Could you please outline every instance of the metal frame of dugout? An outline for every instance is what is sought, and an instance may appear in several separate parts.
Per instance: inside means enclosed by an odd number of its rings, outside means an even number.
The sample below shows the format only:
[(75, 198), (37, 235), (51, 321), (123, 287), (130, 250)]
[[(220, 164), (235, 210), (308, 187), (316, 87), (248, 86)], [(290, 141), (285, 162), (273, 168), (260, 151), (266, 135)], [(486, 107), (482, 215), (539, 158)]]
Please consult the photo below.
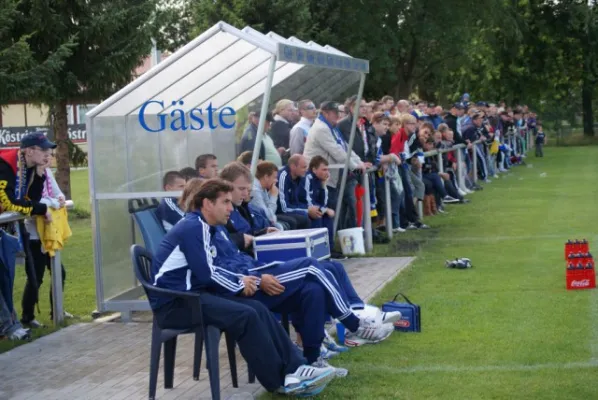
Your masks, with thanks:
[[(330, 46), (304, 42), (294, 37), (285, 38), (273, 32), (263, 34), (249, 27), (240, 30), (224, 22), (219, 22), (150, 70), (87, 113), (89, 171), (97, 310), (94, 314), (105, 312), (120, 312), (124, 321), (130, 320), (132, 311), (146, 311), (150, 309), (148, 301), (141, 298), (144, 294), (134, 275), (128, 249), (140, 236), (128, 213), (127, 202), (132, 199), (161, 198), (180, 195), (180, 193), (166, 192), (161, 188), (161, 178), (166, 171), (193, 165), (196, 156), (203, 153), (214, 153), (222, 164), (236, 159), (236, 149), (231, 145), (238, 137), (238, 131), (204, 127), (197, 131), (175, 131), (167, 129), (157, 134), (142, 130), (135, 115), (148, 100), (163, 100), (166, 107), (147, 116), (155, 124), (175, 110), (167, 104), (174, 99), (186, 116), (194, 108), (205, 108), (209, 104), (218, 109), (227, 106), (236, 111), (236, 126), (244, 126), (249, 108), (261, 109), (256, 145), (261, 145), (266, 113), (274, 104), (269, 100), (309, 98), (317, 104), (325, 100), (343, 99), (356, 92), (359, 97), (353, 113), (357, 113), (370, 61), (352, 57)], [(349, 165), (347, 160), (339, 187), (341, 194), (344, 188)], [(351, 130), (349, 149), (353, 146), (356, 124), (354, 120)], [(258, 152), (254, 152), (251, 171), (255, 173)], [(340, 201), (335, 222), (340, 214)]]

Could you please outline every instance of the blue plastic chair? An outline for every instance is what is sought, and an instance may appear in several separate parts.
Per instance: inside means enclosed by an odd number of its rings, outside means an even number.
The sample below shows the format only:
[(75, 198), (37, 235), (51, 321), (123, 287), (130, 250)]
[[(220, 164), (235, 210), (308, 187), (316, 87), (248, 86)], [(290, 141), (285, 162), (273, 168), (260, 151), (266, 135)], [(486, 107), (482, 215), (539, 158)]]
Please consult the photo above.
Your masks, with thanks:
[[(138, 226), (144, 241), (147, 250), (151, 254), (155, 254), (159, 245), (166, 233), (161, 223), (158, 219), (155, 213), (157, 205), (142, 201), (137, 202), (142, 205), (135, 211), (134, 203), (129, 201), (129, 210), (132, 214), (134, 219)], [(225, 337), (233, 387), (238, 388), (238, 380), (235, 349), (236, 343), (225, 331)], [(255, 383), (255, 375), (252, 371), (248, 369), (248, 383)], [(201, 351), (201, 342), (198, 349)], [(204, 339), (200, 338), (200, 342)]]
[[(152, 332), (150, 359), (149, 400), (155, 400), (161, 348), (164, 343), (164, 388), (169, 389), (174, 387), (174, 375), (176, 348), (178, 335), (191, 333), (195, 334), (195, 351), (193, 369), (193, 380), (199, 380), (201, 359), (204, 335), (211, 392), (213, 399), (220, 399), (218, 355), (218, 349), (221, 331), (217, 328), (212, 326), (204, 326), (202, 321), (197, 325), (182, 329), (164, 329), (158, 325), (157, 320), (154, 313)], [(130, 249), (136, 277), (143, 287), (148, 298), (155, 294), (164, 294), (190, 301), (197, 301), (201, 311), (201, 294), (194, 292), (182, 292), (160, 288), (151, 284), (151, 274), (152, 254), (139, 245), (133, 245)]]

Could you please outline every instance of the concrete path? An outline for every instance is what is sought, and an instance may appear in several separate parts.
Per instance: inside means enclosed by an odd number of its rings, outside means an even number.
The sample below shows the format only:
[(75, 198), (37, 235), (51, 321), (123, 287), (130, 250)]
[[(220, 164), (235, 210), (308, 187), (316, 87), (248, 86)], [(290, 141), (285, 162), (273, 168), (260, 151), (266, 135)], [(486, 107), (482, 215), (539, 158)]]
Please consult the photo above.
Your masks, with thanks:
[[(17, 399), (63, 400), (67, 399), (104, 400), (126, 400), (147, 399), (149, 376), (149, 346), (151, 334), (151, 324), (146, 321), (150, 318), (146, 315), (135, 318), (144, 322), (119, 323), (113, 322), (76, 324), (0, 355), (0, 400)], [(207, 370), (202, 366), (199, 382), (192, 379), (193, 350), (193, 335), (184, 335), (179, 338), (177, 348), (174, 388), (165, 390), (163, 386), (163, 373), (161, 360), (158, 384), (157, 399), (163, 400), (186, 399), (211, 399)], [(413, 258), (362, 258), (343, 262), (359, 294), (367, 301), (412, 262)], [(247, 397), (235, 395), (234, 399), (249, 399), (263, 391), (259, 384), (248, 384), (246, 365), (237, 350), (237, 367), (240, 387), (236, 389), (232, 387), (226, 349), (222, 339), (220, 349), (220, 374), (222, 399), (228, 399), (236, 394), (247, 393)]]

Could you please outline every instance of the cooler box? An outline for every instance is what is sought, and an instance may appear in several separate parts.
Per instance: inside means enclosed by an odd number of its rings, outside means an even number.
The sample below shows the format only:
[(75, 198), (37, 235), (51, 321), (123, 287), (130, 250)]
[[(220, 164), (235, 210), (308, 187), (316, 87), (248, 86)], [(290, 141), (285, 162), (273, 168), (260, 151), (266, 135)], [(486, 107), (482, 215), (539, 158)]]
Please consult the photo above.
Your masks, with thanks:
[(283, 231), (269, 233), (258, 237), (254, 237), (254, 252), (256, 260), (266, 263), (277, 261), (287, 261), (303, 257), (312, 257), (321, 260), (326, 259), (330, 257), (330, 246), (328, 232), (327, 228), (316, 228), (312, 229)]
[[(381, 311), (385, 312), (400, 311), (402, 315), (402, 319), (394, 323), (395, 330), (403, 332), (421, 332), (421, 310), (419, 305), (413, 303), (403, 294), (400, 293), (395, 296), (393, 300), (384, 304)], [(401, 295), (408, 303), (399, 303), (395, 301)]]

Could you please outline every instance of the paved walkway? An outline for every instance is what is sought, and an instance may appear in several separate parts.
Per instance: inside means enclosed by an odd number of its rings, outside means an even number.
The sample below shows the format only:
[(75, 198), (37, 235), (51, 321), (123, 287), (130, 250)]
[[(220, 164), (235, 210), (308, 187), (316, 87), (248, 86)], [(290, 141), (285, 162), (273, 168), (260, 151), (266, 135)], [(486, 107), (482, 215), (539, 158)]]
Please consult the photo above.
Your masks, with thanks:
[[(149, 347), (151, 332), (151, 324), (143, 322), (120, 323), (119, 322), (76, 324), (0, 355), (0, 400), (22, 400), (29, 399), (58, 400), (69, 399), (101, 400), (126, 400), (147, 399), (149, 375)], [(159, 374), (157, 398), (161, 400), (188, 399), (211, 399), (207, 372), (202, 365), (199, 382), (192, 379), (193, 348), (193, 335), (185, 335), (179, 338), (177, 349), (174, 388), (169, 390), (163, 389), (163, 372), (161, 367)], [(359, 294), (366, 300), (370, 298), (410, 263), (414, 258), (366, 258), (345, 261), (345, 266)], [(232, 388), (226, 350), (222, 339), (220, 350), (220, 372), (222, 399), (227, 399), (236, 394), (245, 393), (258, 394), (263, 390), (259, 384), (248, 384), (246, 365), (237, 350), (239, 389)]]

